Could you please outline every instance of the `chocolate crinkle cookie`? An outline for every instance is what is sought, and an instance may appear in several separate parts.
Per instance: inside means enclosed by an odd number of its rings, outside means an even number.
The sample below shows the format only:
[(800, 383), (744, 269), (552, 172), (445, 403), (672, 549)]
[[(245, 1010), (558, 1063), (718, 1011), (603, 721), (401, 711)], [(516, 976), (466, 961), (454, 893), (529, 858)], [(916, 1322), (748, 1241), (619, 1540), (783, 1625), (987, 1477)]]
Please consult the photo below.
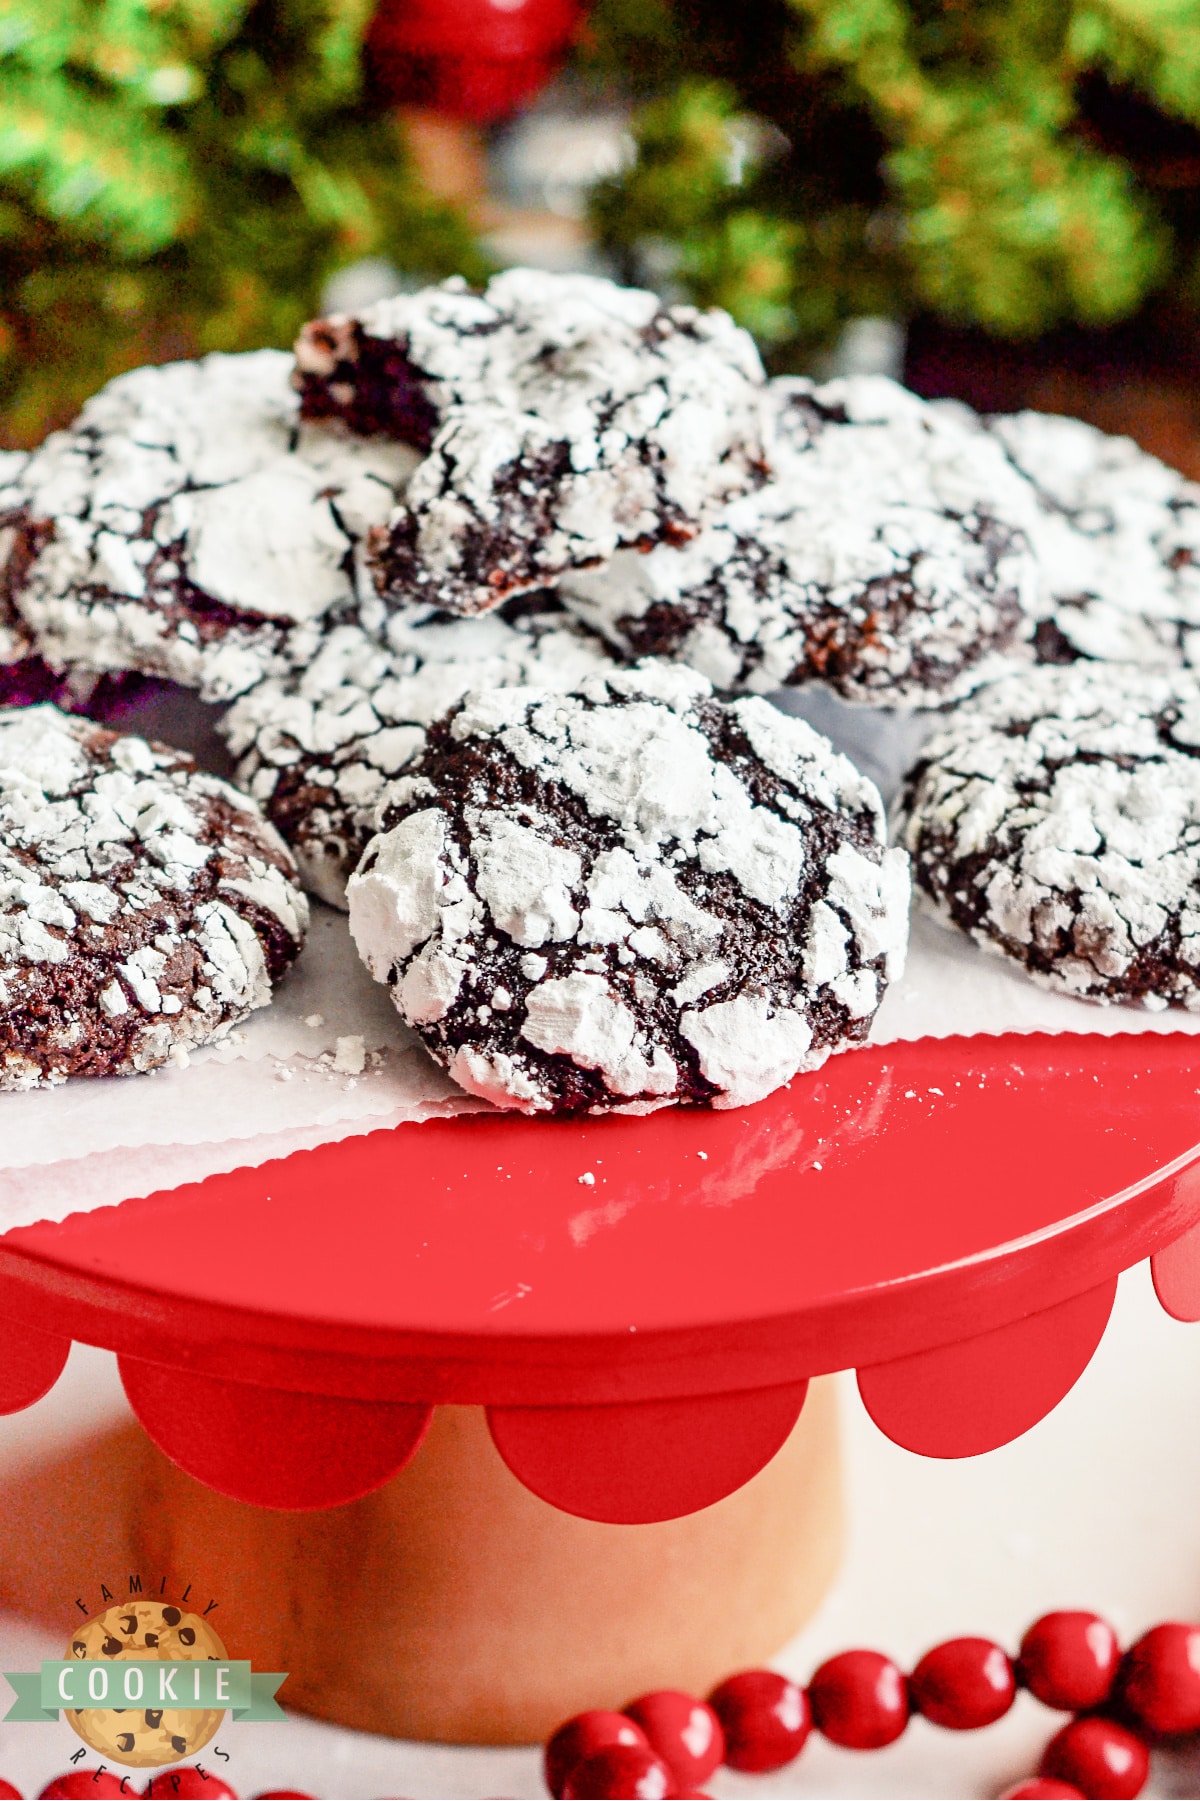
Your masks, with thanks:
[(218, 779), (199, 773), (186, 755), (39, 706), (0, 714), (0, 1091), (54, 1085), (73, 1075), (126, 1074), (150, 1069), (216, 1038), (271, 998), (272, 988), (298, 955), (307, 928), (307, 907), (289, 851), (251, 803)]
[(1139, 1001), (1148, 1008), (1200, 1008), (1200, 684), (1193, 676), (1081, 663), (1023, 671), (981, 691), (961, 706), (926, 744), (906, 786), (903, 838), (911, 853), (917, 887), (937, 914), (967, 932), (986, 949), (1010, 958), (1044, 986), (1099, 1002)]
[(52, 701), (74, 712), (91, 708), (94, 699), (103, 703), (114, 684), (124, 684), (138, 679), (124, 676), (107, 679), (85, 671), (56, 671), (38, 654), (33, 635), (14, 605), (13, 597), (37, 548), (37, 536), (26, 531), (27, 497), (23, 482), (29, 452), (0, 452), (0, 709)]
[(594, 277), (515, 268), (495, 277), (480, 296), (458, 281), (379, 303), (360, 317), (333, 317), (305, 327), (297, 346), (297, 378), (307, 419), (338, 419), (356, 431), (390, 430), (428, 452), (387, 528), (372, 535), (377, 581), (388, 598), (429, 603), (464, 615), (487, 610), (512, 595), (549, 584), (564, 571), (604, 559), (620, 546), (689, 540), (714, 505), (760, 480), (765, 452), (760, 407), (764, 375), (751, 339), (722, 312), (664, 305), (655, 295)]
[(89, 401), (71, 429), (53, 434), (29, 460), (19, 480), (24, 499), (17, 518), (4, 520), (4, 583), (12, 603), (49, 665), (70, 672), (134, 671), (172, 679), (212, 700), (228, 700), (262, 677), (307, 662), (330, 623), (345, 614), (383, 611), (361, 563), (366, 532), (388, 517), (417, 456), (396, 442), (354, 440), (301, 425), (288, 355), (270, 350), (139, 369), (115, 379)]
[(27, 497), (21, 481), (30, 457), (24, 452), (0, 452), (0, 696), (4, 691), (4, 684), (14, 679), (19, 666), (34, 658), (35, 650), (32, 635), (13, 604), (13, 590), (23, 574), (31, 548), (22, 532)]
[(1029, 485), (1028, 509), (1022, 521), (1036, 556), (1039, 580), (1026, 631), (1037, 661), (1058, 664), (1084, 660), (1132, 663), (1161, 668), (1200, 665), (1200, 488), (1126, 438), (1109, 435), (1080, 420), (1030, 411), (987, 418), (981, 422)]
[(307, 887), (331, 905), (345, 907), (345, 885), (374, 829), (374, 813), (386, 787), (424, 748), (426, 728), (472, 689), (528, 684), (566, 689), (613, 661), (600, 640), (573, 619), (548, 595), (526, 596), (484, 616), (466, 619), (427, 609), (407, 609), (391, 618), (382, 641), (349, 624), (332, 630), (307, 670), (259, 684), (231, 707), (218, 727), (238, 760), (238, 779), (258, 800), (294, 851)]
[(994, 441), (884, 378), (858, 377), (818, 386), (801, 378), (772, 382), (773, 477), (767, 484), (728, 503), (704, 531), (683, 548), (662, 544), (645, 555), (621, 551), (605, 567), (569, 573), (561, 585), (566, 603), (628, 655), (666, 655), (689, 662), (723, 689), (757, 692), (821, 682), (848, 701), (900, 708), (935, 707), (964, 694), (996, 670), (997, 655), (1011, 645), (1036, 594), (1037, 570), (1017, 520), (1028, 504), (1023, 485)]
[(473, 693), (430, 731), (425, 754), (380, 806), (380, 827), (349, 887), (351, 931), (373, 975), (392, 985), (396, 1006), (461, 1086), (502, 1106), (533, 1113), (644, 1112), (687, 1101), (725, 1108), (754, 1101), (866, 1035), (886, 984), (901, 968), (906, 944), (909, 883), (905, 853), (887, 848), (879, 793), (825, 739), (756, 697), (721, 703), (703, 677), (681, 666), (650, 662), (590, 678), (569, 695), (524, 687)]

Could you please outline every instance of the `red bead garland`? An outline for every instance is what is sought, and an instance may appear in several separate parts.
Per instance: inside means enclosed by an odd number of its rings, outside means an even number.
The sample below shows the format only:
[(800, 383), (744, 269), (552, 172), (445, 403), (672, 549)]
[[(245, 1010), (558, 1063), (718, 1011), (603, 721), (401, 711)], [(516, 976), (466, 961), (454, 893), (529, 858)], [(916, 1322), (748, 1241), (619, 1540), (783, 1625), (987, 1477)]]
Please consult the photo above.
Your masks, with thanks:
[(861, 1750), (879, 1749), (895, 1741), (905, 1730), (910, 1712), (909, 1697), (904, 1675), (891, 1659), (869, 1650), (850, 1650), (825, 1662), (814, 1675), (807, 1692), (815, 1726), (827, 1738), (842, 1747)]
[[(1016, 1661), (991, 1640), (971, 1636), (948, 1640), (926, 1652), (908, 1677), (892, 1659), (869, 1649), (851, 1649), (822, 1663), (805, 1689), (777, 1671), (749, 1669), (729, 1677), (705, 1701), (676, 1690), (656, 1690), (636, 1698), (623, 1711), (591, 1710), (563, 1723), (544, 1749), (547, 1787), (561, 1801), (707, 1801), (701, 1786), (722, 1762), (739, 1771), (764, 1773), (782, 1768), (799, 1754), (814, 1728), (840, 1747), (862, 1750), (881, 1748), (900, 1738), (912, 1713), (953, 1732), (981, 1728), (1003, 1717), (1022, 1686), (1047, 1706), (1077, 1714), (1047, 1744), (1036, 1775), (1006, 1789), (1003, 1801), (1135, 1801), (1149, 1777), (1148, 1741), (1200, 1732), (1200, 1626), (1168, 1621), (1143, 1634), (1122, 1656), (1113, 1630), (1101, 1617), (1078, 1610), (1045, 1614), (1025, 1632)], [(128, 1778), (87, 1768), (68, 1771), (41, 1790), (42, 1801), (96, 1800), (130, 1790)], [(144, 1795), (232, 1797), (234, 1792), (219, 1778), (184, 1767), (152, 1776)], [(260, 1801), (309, 1801), (296, 1790), (265, 1791)], [(20, 1793), (0, 1777), (0, 1800)]]
[(618, 1746), (649, 1749), (648, 1741), (640, 1728), (624, 1714), (610, 1710), (590, 1710), (564, 1723), (547, 1742), (544, 1753), (544, 1777), (550, 1796), (559, 1798), (564, 1795), (566, 1783), (576, 1766), (600, 1751)]
[(1143, 1742), (1120, 1724), (1097, 1715), (1074, 1720), (1051, 1739), (1042, 1757), (1039, 1774), (1074, 1785), (1092, 1801), (1131, 1801), (1140, 1794), (1149, 1774), (1149, 1754)]
[(1057, 1611), (1040, 1617), (1025, 1634), (1015, 1661), (995, 1642), (974, 1636), (948, 1640), (924, 1654), (908, 1678), (894, 1661), (877, 1652), (856, 1648), (824, 1661), (805, 1689), (776, 1671), (751, 1669), (728, 1677), (703, 1701), (668, 1689), (642, 1696), (623, 1713), (586, 1713), (560, 1727), (546, 1747), (547, 1780), (553, 1795), (564, 1797), (694, 1797), (719, 1762), (749, 1774), (778, 1770), (797, 1757), (814, 1728), (836, 1745), (859, 1750), (882, 1748), (899, 1738), (914, 1713), (947, 1730), (972, 1730), (991, 1724), (1007, 1713), (1022, 1686), (1047, 1706), (1077, 1714), (1047, 1744), (1037, 1775), (1007, 1789), (1004, 1801), (1133, 1801), (1149, 1776), (1148, 1740), (1200, 1731), (1200, 1627), (1172, 1621), (1150, 1630), (1121, 1656), (1115, 1633), (1102, 1617), (1082, 1611)]
[(584, 1758), (570, 1773), (563, 1790), (563, 1801), (608, 1801), (612, 1798), (630, 1798), (634, 1801), (665, 1801), (672, 1793), (671, 1775), (665, 1763), (647, 1747), (620, 1745), (609, 1745)]
[(730, 1768), (749, 1773), (766, 1773), (783, 1767), (798, 1756), (812, 1728), (811, 1712), (804, 1691), (786, 1677), (769, 1670), (750, 1670), (727, 1679), (709, 1696), (709, 1703), (723, 1726), (726, 1761)]
[[(107, 1770), (79, 1767), (55, 1779), (40, 1791), (39, 1801), (82, 1801), (109, 1801), (122, 1796), (122, 1778)], [(128, 1785), (126, 1781), (125, 1797), (127, 1801)]]
[(1196, 1731), (1200, 1726), (1200, 1628), (1171, 1621), (1151, 1629), (1124, 1654), (1117, 1677), (1117, 1691), (1122, 1710), (1140, 1730), (1155, 1736), (1173, 1736)]
[(1102, 1706), (1110, 1694), (1120, 1661), (1119, 1645), (1112, 1627), (1098, 1616), (1087, 1612), (1062, 1611), (1043, 1615), (1022, 1638), (1018, 1661), (1018, 1679), (1046, 1706), (1074, 1713)]
[(726, 1758), (724, 1734), (720, 1720), (710, 1705), (678, 1691), (662, 1690), (647, 1694), (627, 1705), (623, 1711), (644, 1733), (652, 1751), (668, 1766), (677, 1795), (698, 1789)]
[(913, 1710), (944, 1729), (959, 1731), (982, 1728), (1001, 1718), (1011, 1707), (1017, 1690), (1013, 1666), (1001, 1647), (983, 1638), (965, 1637), (938, 1645), (920, 1660), (908, 1682)]

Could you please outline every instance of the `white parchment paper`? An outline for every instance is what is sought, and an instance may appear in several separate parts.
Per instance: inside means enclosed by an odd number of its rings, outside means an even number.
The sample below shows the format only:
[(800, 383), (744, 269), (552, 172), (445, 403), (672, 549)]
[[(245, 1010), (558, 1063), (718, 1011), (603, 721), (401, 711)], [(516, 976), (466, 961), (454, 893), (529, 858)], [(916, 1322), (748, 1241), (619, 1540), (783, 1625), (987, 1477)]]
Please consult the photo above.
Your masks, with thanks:
[(187, 1068), (169, 1066), (148, 1076), (71, 1081), (55, 1089), (0, 1095), (0, 1229), (51, 1219), (286, 1155), (291, 1151), (394, 1125), (483, 1107), (456, 1087), (401, 1022), (385, 989), (375, 984), (357, 958), (344, 915), (314, 901), (312, 930), (304, 952), (271, 1006), (251, 1016), (228, 1041), (194, 1052)]

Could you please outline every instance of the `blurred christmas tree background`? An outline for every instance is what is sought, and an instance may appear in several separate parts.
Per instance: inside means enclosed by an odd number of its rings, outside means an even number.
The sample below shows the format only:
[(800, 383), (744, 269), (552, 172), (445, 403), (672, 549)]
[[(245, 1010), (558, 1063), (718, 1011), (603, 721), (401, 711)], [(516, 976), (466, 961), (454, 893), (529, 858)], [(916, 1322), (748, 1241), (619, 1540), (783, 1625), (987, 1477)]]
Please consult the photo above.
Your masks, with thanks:
[(851, 322), (875, 318), (907, 326), (909, 378), (930, 391), (961, 391), (985, 405), (1063, 404), (1108, 361), (1178, 390), (1198, 441), (1192, 391), (1200, 392), (1200, 0), (592, 0), (164, 0), (0, 0), (0, 410), (7, 442), (30, 442), (117, 368), (174, 355), (288, 342), (344, 268), (376, 268), (395, 286), (461, 270), (473, 279), (512, 258), (602, 269), (730, 310), (755, 332), (774, 367), (815, 367)]

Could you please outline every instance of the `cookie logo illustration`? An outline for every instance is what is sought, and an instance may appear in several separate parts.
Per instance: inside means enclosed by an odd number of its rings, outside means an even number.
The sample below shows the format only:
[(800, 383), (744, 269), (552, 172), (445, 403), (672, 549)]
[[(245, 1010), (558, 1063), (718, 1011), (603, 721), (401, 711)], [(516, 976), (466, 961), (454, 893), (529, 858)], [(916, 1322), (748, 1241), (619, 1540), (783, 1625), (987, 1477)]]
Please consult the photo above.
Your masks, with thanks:
[[(64, 1708), (63, 1715), (77, 1735), (102, 1756), (136, 1768), (159, 1766), (192, 1757), (213, 1738), (225, 1716), (225, 1709), (159, 1705), (160, 1696), (147, 1693), (144, 1677), (135, 1682), (123, 1682), (118, 1675), (102, 1685), (89, 1675), (88, 1694), (103, 1691), (125, 1702), (119, 1707)], [(95, 1616), (73, 1634), (64, 1652), (65, 1660), (113, 1665), (154, 1660), (169, 1664), (226, 1661), (227, 1653), (219, 1636), (201, 1616), (170, 1605), (140, 1600), (113, 1606)]]

